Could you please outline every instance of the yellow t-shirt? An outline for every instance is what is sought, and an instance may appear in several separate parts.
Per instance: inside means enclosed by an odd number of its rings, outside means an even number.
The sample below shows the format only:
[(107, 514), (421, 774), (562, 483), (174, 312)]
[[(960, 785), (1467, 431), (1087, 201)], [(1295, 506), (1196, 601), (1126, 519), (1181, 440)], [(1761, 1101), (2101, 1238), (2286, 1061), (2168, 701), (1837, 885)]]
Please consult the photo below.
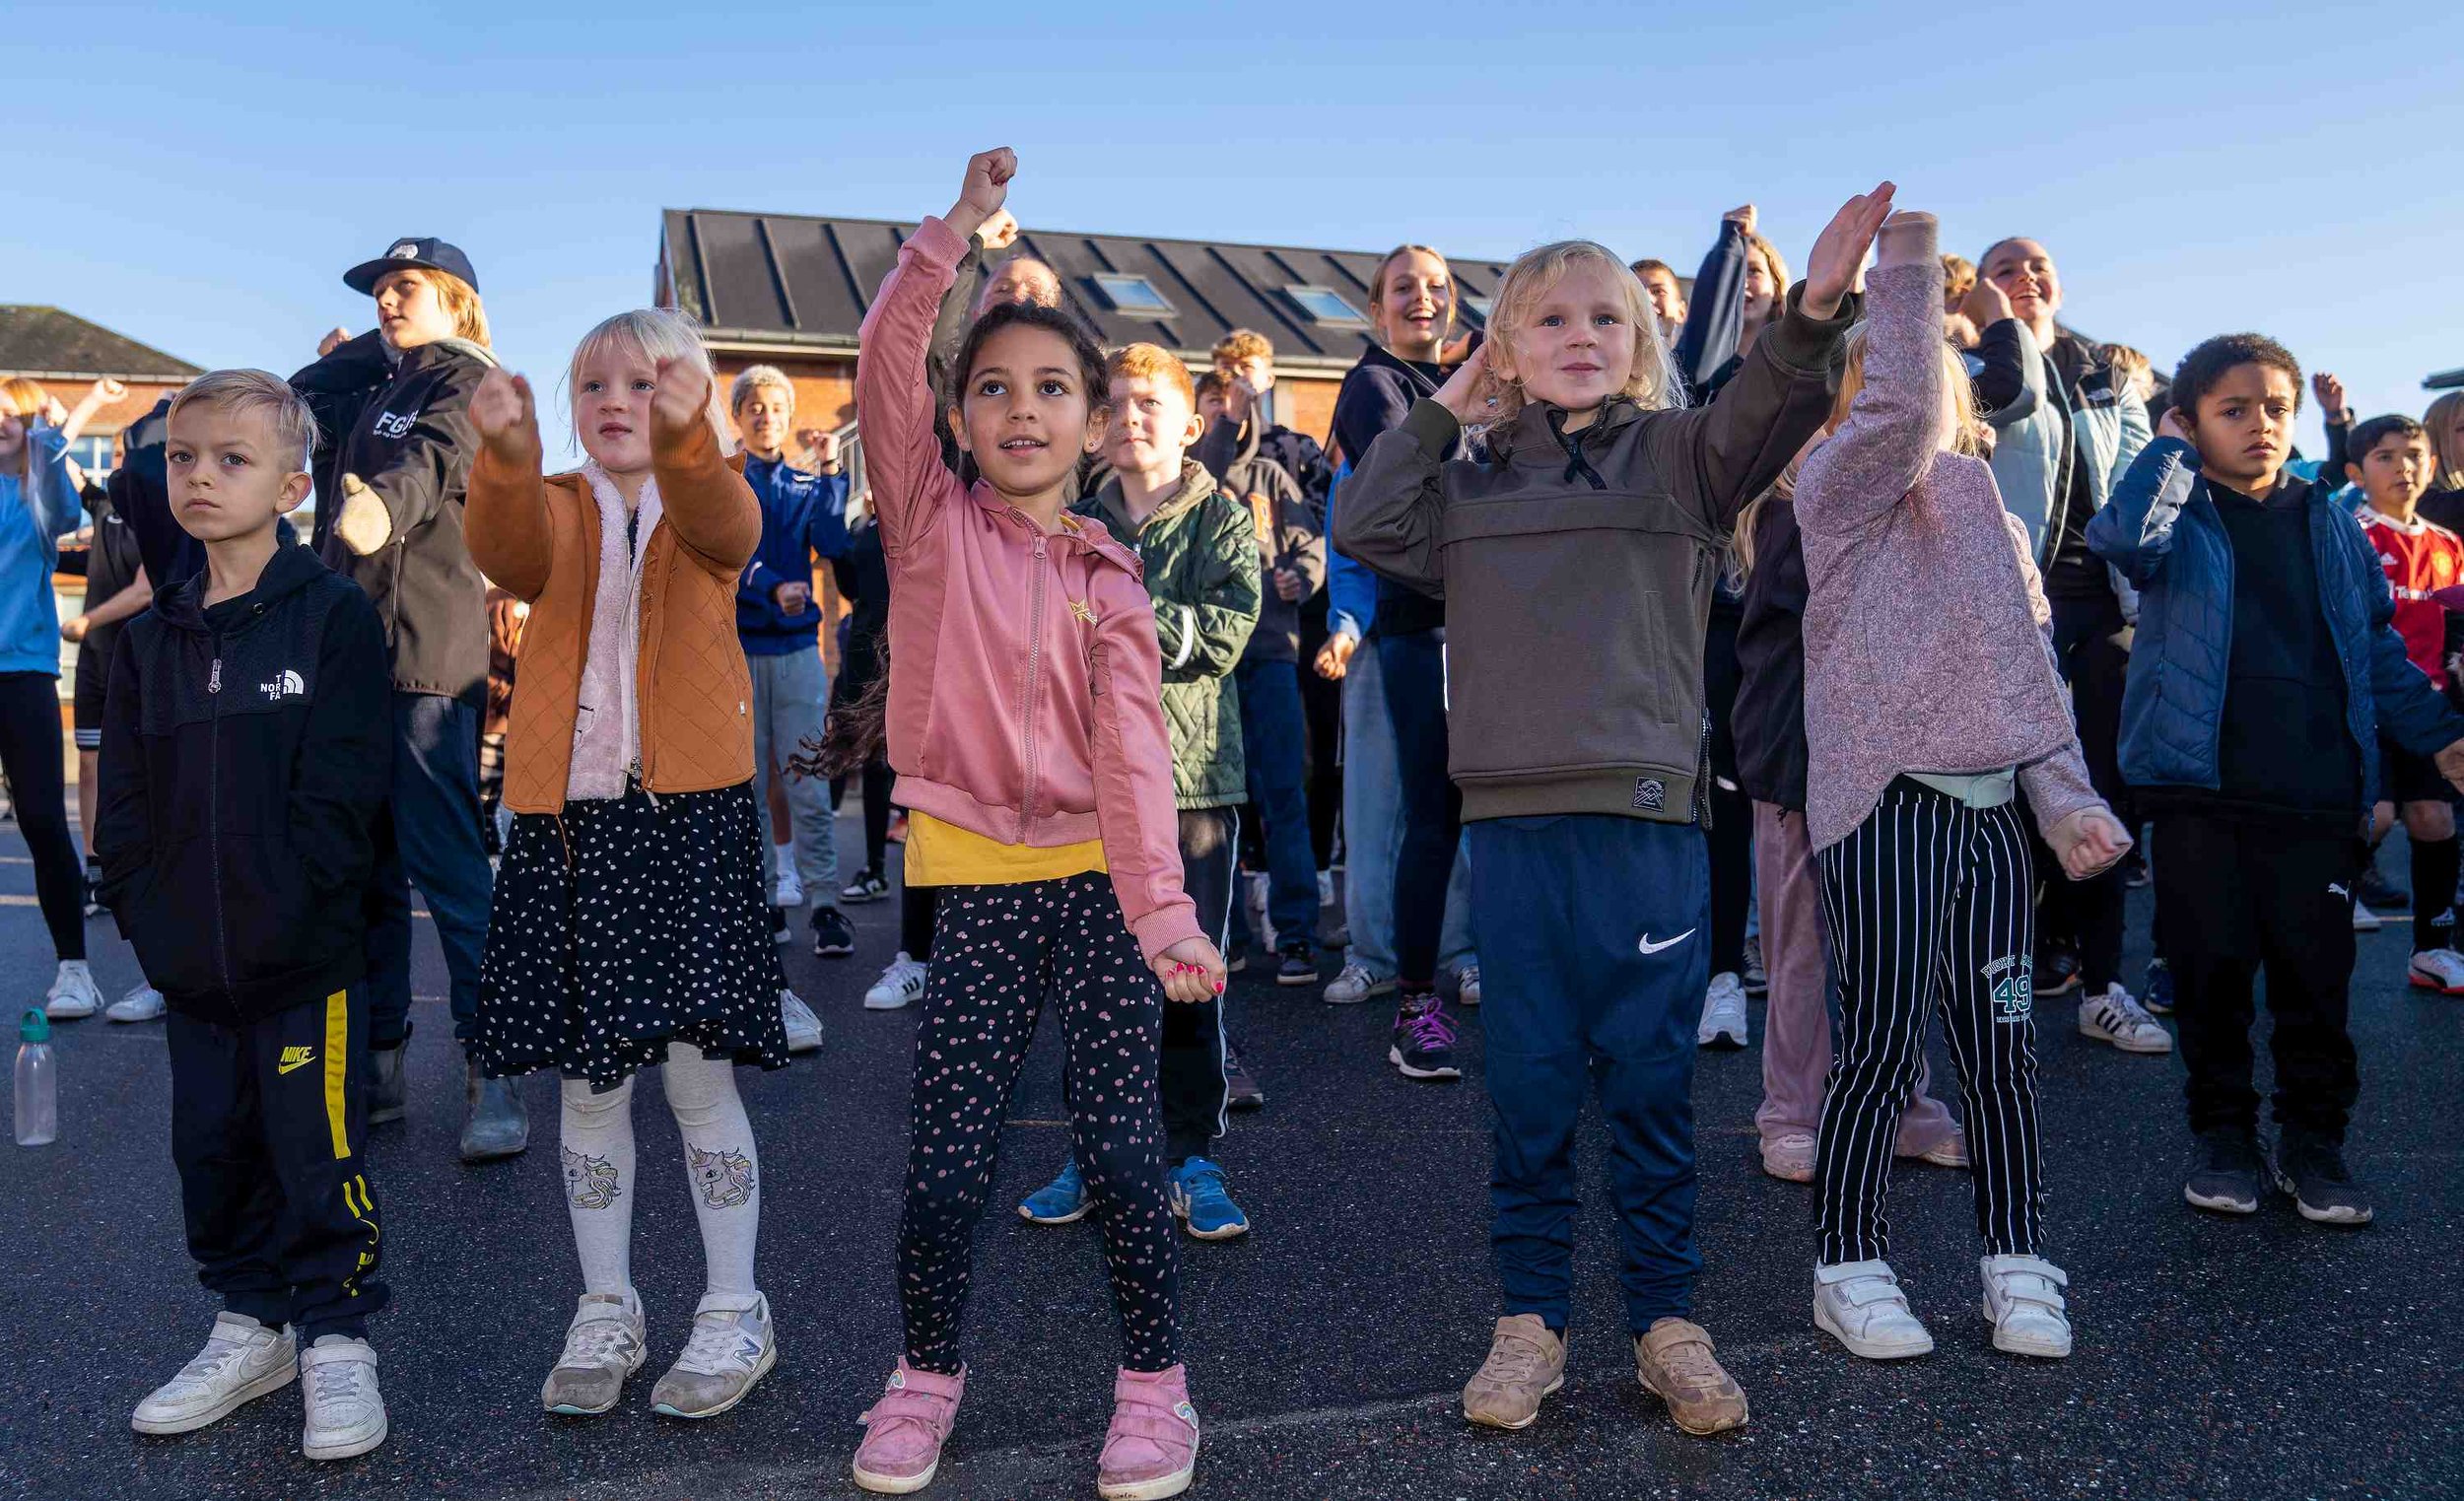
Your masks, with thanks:
[(907, 885), (935, 886), (1022, 884), (1092, 872), (1107, 872), (1101, 839), (1056, 847), (1005, 844), (916, 811), (910, 814), (902, 876)]

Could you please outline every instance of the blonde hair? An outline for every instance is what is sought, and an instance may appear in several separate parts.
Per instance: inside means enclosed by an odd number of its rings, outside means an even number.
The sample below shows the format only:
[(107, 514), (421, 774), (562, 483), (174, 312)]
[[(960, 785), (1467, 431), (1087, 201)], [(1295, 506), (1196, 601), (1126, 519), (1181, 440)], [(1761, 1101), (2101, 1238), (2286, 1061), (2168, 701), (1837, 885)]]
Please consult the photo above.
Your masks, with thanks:
[(568, 398), (577, 442), (581, 435), (582, 415), (577, 393), (580, 373), (585, 362), (605, 351), (643, 360), (654, 368), (662, 362), (682, 360), (701, 375), (708, 384), (707, 417), (721, 453), (731, 453), (735, 446), (727, 414), (721, 407), (712, 360), (698, 330), (680, 316), (664, 309), (639, 308), (609, 317), (587, 332), (576, 348), (567, 375)]
[(452, 320), (455, 336), (485, 348), (492, 347), (489, 323), (479, 295), (473, 287), (452, 274), (424, 267), (413, 267), (405, 273), (423, 280), (432, 288), (441, 307)]
[(2464, 420), (2464, 390), (2448, 391), (2434, 400), (2425, 412), (2421, 423), (2427, 431), (2435, 465), (2435, 484), (2441, 489), (2464, 490), (2464, 438), (2457, 435), (2458, 423)]
[[(1562, 240), (1539, 246), (1517, 257), (1499, 286), (1485, 326), (1491, 344), (1512, 359), (1515, 339), (1535, 304), (1575, 264), (1588, 263), (1604, 269), (1615, 284), (1634, 336), (1633, 368), (1618, 394), (1651, 411), (1682, 405), (1682, 390), (1660, 334), (1658, 320), (1640, 279), (1608, 247), (1589, 240)], [(1491, 374), (1496, 398), (1488, 424), (1499, 428), (1513, 421), (1527, 402), (1522, 380)]]
[(1110, 381), (1126, 378), (1143, 378), (1159, 381), (1176, 388), (1193, 410), (1197, 404), (1194, 383), (1187, 366), (1177, 357), (1157, 345), (1142, 342), (1126, 345), (1107, 358), (1105, 369), (1108, 397)]
[(1249, 328), (1236, 328), (1215, 344), (1210, 351), (1211, 361), (1218, 366), (1229, 366), (1248, 358), (1271, 360), (1274, 354), (1272, 343), (1265, 336)]
[(1954, 252), (1943, 252), (1940, 257), (1946, 276), (1946, 306), (1955, 304), (1974, 288), (1978, 278), (1978, 270), (1975, 264)]
[[(1992, 437), (1980, 415), (1963, 357), (1945, 339), (1938, 344), (1949, 402), (1952, 411), (1952, 430), (1947, 445), (1949, 450), (1979, 458), (1991, 456)], [(1865, 360), (1868, 344), (1868, 323), (1861, 321), (1850, 329), (1831, 365), (1833, 406), (1823, 432), (1833, 432), (1847, 419), (1854, 400), (1865, 383)]]
[(1790, 280), (1788, 265), (1774, 244), (1757, 232), (1746, 230), (1745, 235), (1749, 256), (1758, 252), (1763, 258), (1774, 282), (1771, 308), (1765, 320), (1765, 326), (1778, 320), (1785, 313)]
[(740, 372), (732, 380), (727, 400), (728, 411), (731, 415), (739, 411), (750, 392), (759, 387), (779, 388), (787, 391), (790, 407), (795, 404), (796, 392), (790, 377), (778, 367), (767, 365), (754, 365)]
[(1806, 454), (1802, 449), (1768, 488), (1748, 502), (1734, 518), (1727, 560), (1727, 576), (1731, 586), (1742, 589), (1749, 579), (1756, 561), (1754, 537), (1760, 514), (1773, 500), (1793, 505), (1794, 493)]
[(294, 472), (307, 470), (316, 438), (315, 416), (305, 400), (283, 378), (255, 368), (212, 371), (191, 380), (171, 400), (166, 421), (175, 421), (183, 411), (195, 406), (228, 415), (260, 417), (275, 443), (277, 456), (290, 455)]
[[(24, 376), (0, 377), (0, 415), (31, 419), (42, 413), (50, 398), (47, 391), (38, 382)], [(14, 463), (21, 482), (32, 473), (33, 449), (31, 443), (22, 443)]]

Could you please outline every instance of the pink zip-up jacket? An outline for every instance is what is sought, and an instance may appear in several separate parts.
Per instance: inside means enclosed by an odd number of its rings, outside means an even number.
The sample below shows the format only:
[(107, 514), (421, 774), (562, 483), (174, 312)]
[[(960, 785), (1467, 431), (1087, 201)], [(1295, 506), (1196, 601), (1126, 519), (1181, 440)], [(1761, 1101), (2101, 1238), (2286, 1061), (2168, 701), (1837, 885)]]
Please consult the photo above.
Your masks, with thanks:
[(1985, 460), (1940, 450), (1945, 385), (1942, 268), (1930, 225), (1887, 232), (1866, 295), (1865, 380), (1840, 428), (1809, 456), (1794, 494), (1810, 587), (1804, 616), (1809, 835), (1816, 851), (1837, 844), (1869, 817), (1888, 784), (1902, 773), (1984, 774), (2015, 768), (2042, 832), (2083, 808), (2103, 805), (2090, 785), (2045, 634), (2051, 616), (2021, 527), (2007, 510)]
[(1168, 737), (1160, 704), (1161, 655), (1138, 560), (1098, 525), (1048, 534), (984, 481), (968, 490), (940, 460), (924, 362), (938, 304), (968, 246), (942, 220), (930, 217), (905, 244), (862, 322), (856, 393), (862, 451), (890, 575), (888, 748), (902, 805), (1002, 843), (1054, 848), (1099, 838), (1125, 918), (1149, 962), (1174, 943), (1203, 935), (1183, 885)]

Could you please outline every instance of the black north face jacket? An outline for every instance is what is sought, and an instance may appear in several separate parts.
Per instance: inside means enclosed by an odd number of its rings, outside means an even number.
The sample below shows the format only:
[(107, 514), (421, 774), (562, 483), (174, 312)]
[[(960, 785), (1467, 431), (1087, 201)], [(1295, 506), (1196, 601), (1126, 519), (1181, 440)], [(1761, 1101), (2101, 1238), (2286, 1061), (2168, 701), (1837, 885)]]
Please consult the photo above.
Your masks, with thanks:
[(99, 894), (172, 1010), (229, 1026), (259, 1019), (343, 989), (365, 976), (363, 892), (375, 861), (373, 829), (390, 788), (392, 739), (389, 673), (382, 625), (363, 591), (298, 544), (278, 546), (255, 589), (206, 618), (204, 574), (157, 592), (152, 612), (127, 622), (113, 658), (103, 738), (95, 852), (104, 870)]

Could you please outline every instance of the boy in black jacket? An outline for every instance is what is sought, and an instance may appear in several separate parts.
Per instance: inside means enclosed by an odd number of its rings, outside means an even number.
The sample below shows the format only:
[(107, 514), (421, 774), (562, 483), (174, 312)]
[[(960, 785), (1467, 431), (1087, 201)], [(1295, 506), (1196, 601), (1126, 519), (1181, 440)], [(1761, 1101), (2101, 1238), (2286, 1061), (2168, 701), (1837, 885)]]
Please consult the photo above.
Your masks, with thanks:
[(362, 1166), (368, 1061), (364, 890), (390, 777), (389, 668), (382, 627), (367, 596), (289, 537), (279, 518), (307, 499), (313, 415), (281, 379), (259, 371), (202, 375), (172, 402), (165, 450), (171, 512), (206, 551), (206, 571), (157, 593), (153, 611), (125, 627), (113, 658), (105, 715), (96, 845), (104, 872), (101, 895), (168, 1002), (173, 1143), (190, 1250), (225, 1308), (201, 1353), (136, 1408), (131, 1426), (158, 1435), (199, 1429), (303, 1375), (307, 1386), (303, 1451), (311, 1459), (347, 1459), (377, 1447), (387, 1430), (366, 1320), (381, 1307), (378, 1214)]

